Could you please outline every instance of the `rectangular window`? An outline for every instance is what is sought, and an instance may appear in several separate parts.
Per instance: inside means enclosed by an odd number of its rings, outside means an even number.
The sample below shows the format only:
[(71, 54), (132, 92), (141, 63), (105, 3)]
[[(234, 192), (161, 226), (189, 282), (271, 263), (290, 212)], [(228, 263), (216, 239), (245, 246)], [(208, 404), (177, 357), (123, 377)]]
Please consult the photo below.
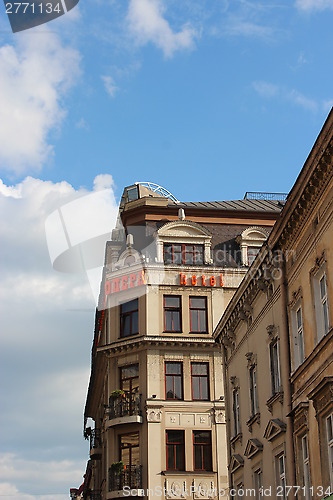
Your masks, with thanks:
[(139, 433), (133, 433), (129, 434), (124, 434), (119, 437), (120, 447), (120, 459), (124, 464), (125, 467), (130, 470), (131, 467), (140, 465), (139, 440)]
[(305, 434), (301, 439), (301, 464), (302, 484), (302, 488), (304, 488), (304, 494), (305, 500), (310, 500), (312, 497), (311, 492), (311, 488), (310, 465), (309, 459), (308, 442), (308, 438)]
[(270, 359), (271, 375), (272, 395), (273, 395), (279, 392), (281, 388), (280, 385), (280, 373), (279, 358), (278, 345), (278, 341), (276, 338), (270, 345)]
[(240, 432), (240, 415), (239, 394), (239, 389), (234, 389), (233, 392), (233, 410), (234, 430), (234, 436), (237, 436)]
[(191, 371), (192, 393), (192, 400), (209, 400), (209, 363), (191, 363)]
[(327, 283), (327, 278), (325, 270), (321, 269), (314, 278), (313, 284), (314, 286), (314, 293), (316, 314), (317, 332), (318, 342), (328, 333), (329, 329), (329, 308), (328, 304)]
[(207, 333), (207, 302), (206, 297), (190, 297), (190, 333)]
[(167, 470), (172, 470), (185, 471), (185, 455), (184, 434), (184, 430), (166, 430), (166, 466)]
[(263, 486), (262, 471), (263, 470), (259, 469), (254, 472), (254, 480), (256, 496), (256, 499), (259, 500), (263, 499)]
[(333, 413), (326, 418), (327, 439), (328, 449), (328, 464), (329, 468), (330, 476), (331, 487), (333, 488)]
[(133, 335), (139, 333), (138, 312), (138, 299), (135, 299), (128, 302), (126, 302), (120, 305), (120, 336), (125, 337)]
[(166, 399), (172, 399), (183, 400), (183, 377), (182, 362), (165, 362), (165, 377), (166, 395)]
[(285, 458), (284, 454), (282, 454), (277, 457), (276, 462), (277, 460), (277, 474), (278, 484), (281, 488), (282, 489), (281, 493), (281, 497), (282, 499), (286, 500), (286, 485), (285, 464)]
[(120, 368), (120, 389), (127, 391), (131, 393), (137, 391), (139, 388), (139, 367), (138, 363), (133, 365), (126, 366)]
[(163, 296), (164, 304), (164, 332), (181, 332), (181, 297), (177, 296)]
[(260, 247), (253, 247), (249, 246), (250, 247), (247, 247), (248, 265), (248, 266), (252, 266), (251, 265), (255, 259), (257, 254), (259, 253)]
[(250, 396), (251, 416), (254, 416), (257, 412), (258, 414), (258, 405), (257, 386), (257, 382), (256, 367), (252, 366), (249, 371), (250, 385)]
[(302, 309), (300, 306), (296, 311), (296, 322), (297, 332), (298, 350), (298, 354), (299, 364), (302, 364), (304, 360), (304, 345), (303, 326), (302, 313)]
[(199, 265), (203, 265), (204, 261), (204, 249), (203, 245), (180, 244), (170, 243), (164, 243), (164, 263), (167, 264)]
[(211, 431), (193, 431), (193, 436), (194, 458), (194, 470), (208, 471), (212, 471), (212, 454), (211, 435)]

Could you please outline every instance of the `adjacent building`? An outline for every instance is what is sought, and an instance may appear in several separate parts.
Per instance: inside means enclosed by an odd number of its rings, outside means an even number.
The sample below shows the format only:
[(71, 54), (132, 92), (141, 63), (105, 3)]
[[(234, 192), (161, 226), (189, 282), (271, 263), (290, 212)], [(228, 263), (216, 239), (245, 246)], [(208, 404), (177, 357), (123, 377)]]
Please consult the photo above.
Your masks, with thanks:
[[(271, 497), (308, 499), (326, 497), (331, 494), (333, 486), (333, 234), (333, 171), (332, 162), (333, 140), (333, 112), (331, 111), (288, 197), (285, 205), (267, 241), (261, 249), (218, 324), (213, 335), (221, 345), (223, 356), (228, 435), (227, 439), (229, 478), (236, 497), (243, 498), (246, 490), (253, 489), (257, 498), (263, 498), (263, 490), (271, 490)], [(287, 486), (292, 487), (289, 497)]]
[(90, 438), (90, 458), (81, 491), (72, 489), (72, 497), (82, 493), (82, 498), (109, 499), (125, 496), (156, 496), (160, 491), (162, 498), (179, 500), (187, 496), (204, 500), (219, 497), (219, 491), (228, 490), (227, 447), (222, 354), (212, 335), (221, 316), (273, 226), (284, 203), (275, 198), (253, 193), (238, 201), (181, 203), (161, 187), (148, 183), (138, 184), (125, 188), (120, 205), (118, 223), (107, 246), (99, 307), (96, 314), (91, 373), (85, 409), (85, 435)]

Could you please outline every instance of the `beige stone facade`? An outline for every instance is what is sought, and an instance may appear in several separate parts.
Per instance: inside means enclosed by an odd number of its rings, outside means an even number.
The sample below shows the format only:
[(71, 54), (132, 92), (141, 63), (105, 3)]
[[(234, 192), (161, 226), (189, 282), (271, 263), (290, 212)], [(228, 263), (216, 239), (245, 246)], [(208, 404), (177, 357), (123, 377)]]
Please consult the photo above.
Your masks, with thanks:
[[(230, 480), (237, 498), (237, 489), (244, 491), (253, 489), (257, 498), (262, 498), (259, 491), (271, 489), (271, 498), (323, 498), (330, 495), (333, 484), (333, 305), (333, 175), (332, 162), (333, 140), (333, 113), (331, 112), (313, 148), (288, 197), (286, 204), (267, 241), (257, 256), (246, 277), (229, 304), (215, 331), (214, 337), (221, 343), (224, 359), (229, 457), (228, 461)], [(292, 486), (289, 496), (285, 486)]]
[(213, 333), (219, 319), (246, 273), (249, 263), (268, 235), (281, 208), (277, 202), (250, 202), (246, 200), (225, 203), (182, 204), (154, 195), (141, 186), (133, 186), (125, 189), (120, 208), (120, 215), (123, 225), (119, 224), (107, 246), (105, 267), (100, 298), (100, 306), (97, 312), (92, 357), (92, 368), (85, 411), (86, 433), (91, 443), (90, 458), (84, 484), (84, 498), (109, 499), (127, 496), (159, 497), (180, 500), (185, 498), (202, 499), (224, 497), (218, 493), (228, 490), (226, 425), (221, 347), (213, 340)]

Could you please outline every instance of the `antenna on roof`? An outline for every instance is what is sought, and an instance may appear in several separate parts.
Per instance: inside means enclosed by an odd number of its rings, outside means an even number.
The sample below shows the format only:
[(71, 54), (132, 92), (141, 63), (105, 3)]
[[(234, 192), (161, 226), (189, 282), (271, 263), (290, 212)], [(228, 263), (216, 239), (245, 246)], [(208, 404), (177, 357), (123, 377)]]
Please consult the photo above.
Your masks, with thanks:
[(145, 182), (134, 182), (137, 186), (138, 184), (147, 188), (153, 192), (158, 194), (159, 195), (167, 198), (171, 200), (177, 204), (180, 203), (174, 195), (169, 191), (165, 188), (157, 184), (147, 181), (143, 181)]

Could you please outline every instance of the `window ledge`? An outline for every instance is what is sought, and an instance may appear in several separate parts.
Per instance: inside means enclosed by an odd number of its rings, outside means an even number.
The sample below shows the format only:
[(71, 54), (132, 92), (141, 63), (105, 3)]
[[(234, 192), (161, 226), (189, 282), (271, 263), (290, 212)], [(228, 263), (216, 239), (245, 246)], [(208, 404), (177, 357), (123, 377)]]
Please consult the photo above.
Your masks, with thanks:
[(187, 471), (169, 470), (163, 470), (165, 471), (161, 471), (161, 475), (164, 476), (173, 475), (177, 475), (182, 476), (191, 474), (192, 475), (206, 475), (210, 476), (217, 473), (215, 472), (217, 471), (211, 471), (191, 470)]
[(278, 401), (282, 404), (283, 404), (283, 396), (284, 394), (282, 390), (279, 391), (272, 396), (266, 401), (266, 405), (271, 414), (272, 413), (274, 404)]
[(232, 438), (231, 437), (230, 443), (233, 448), (234, 450), (235, 448), (235, 446), (238, 441), (239, 441), (241, 445), (242, 443), (242, 433), (238, 433), (237, 435)]
[(248, 421), (246, 423), (248, 427), (250, 432), (252, 432), (252, 427), (254, 423), (258, 423), (256, 424), (260, 425), (260, 412), (257, 412), (257, 413), (250, 417)]

